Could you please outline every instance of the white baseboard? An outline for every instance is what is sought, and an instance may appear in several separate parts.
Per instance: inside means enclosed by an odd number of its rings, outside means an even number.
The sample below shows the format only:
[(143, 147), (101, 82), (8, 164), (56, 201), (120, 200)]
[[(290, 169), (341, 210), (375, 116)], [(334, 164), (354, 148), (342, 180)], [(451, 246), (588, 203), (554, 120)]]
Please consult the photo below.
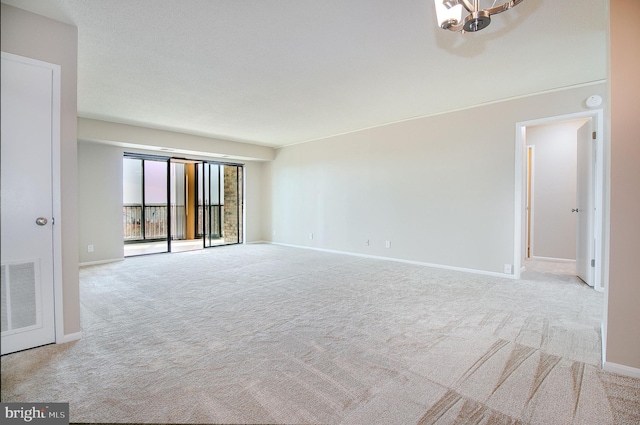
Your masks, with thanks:
[(563, 262), (576, 262), (576, 260), (574, 259), (556, 258), (552, 257), (532, 256), (529, 258), (535, 259), (548, 261)]
[(61, 339), (59, 340), (56, 339), (56, 344), (61, 344), (70, 342), (78, 340), (80, 340), (82, 336), (82, 332), (81, 331), (75, 333), (63, 335)]
[(367, 258), (397, 262), (435, 268), (443, 269), (462, 272), (505, 278), (515, 279), (515, 275), (502, 273), (473, 269), (429, 263), (417, 261), (401, 259), (390, 257), (379, 256), (335, 250), (289, 244), (265, 241), (265, 243), (276, 245), (326, 252), (346, 255)]
[(116, 259), (111, 259), (103, 260), (88, 262), (79, 263), (80, 268), (81, 267), (94, 265), (105, 264), (115, 262), (124, 261), (124, 258), (120, 258)]
[(640, 378), (640, 369), (632, 367), (605, 361), (603, 367), (605, 371), (635, 378)]
[(270, 243), (270, 242), (262, 240), (257, 240), (259, 241), (255, 241), (245, 242), (245, 244), (266, 244)]

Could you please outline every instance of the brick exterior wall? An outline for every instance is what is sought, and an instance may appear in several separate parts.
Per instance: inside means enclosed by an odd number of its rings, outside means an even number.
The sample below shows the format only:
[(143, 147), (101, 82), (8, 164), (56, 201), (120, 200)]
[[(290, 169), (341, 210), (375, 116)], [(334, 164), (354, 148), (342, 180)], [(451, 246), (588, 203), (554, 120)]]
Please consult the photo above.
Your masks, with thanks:
[(229, 166), (223, 166), (224, 186), (223, 231), (224, 239), (225, 243), (235, 243), (242, 242), (241, 235), (241, 229), (239, 226), (239, 217), (239, 211), (243, 211), (239, 206), (239, 202), (241, 207), (242, 199), (241, 186), (242, 188), (241, 179), (239, 184), (238, 178), (241, 167)]

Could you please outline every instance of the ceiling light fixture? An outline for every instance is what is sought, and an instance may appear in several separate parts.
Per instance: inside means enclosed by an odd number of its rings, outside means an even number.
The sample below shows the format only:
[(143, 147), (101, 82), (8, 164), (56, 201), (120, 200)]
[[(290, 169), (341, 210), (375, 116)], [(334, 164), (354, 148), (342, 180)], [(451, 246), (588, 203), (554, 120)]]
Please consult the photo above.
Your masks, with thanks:
[[(494, 6), (499, 0), (493, 0), (491, 6), (481, 10), (481, 0), (434, 0), (438, 23), (441, 28), (452, 31), (473, 32), (479, 31), (489, 25), (491, 21), (491, 15), (501, 13), (521, 3), (524, 0), (515, 0), (507, 1), (498, 6)], [(467, 11), (468, 15), (463, 19), (463, 8)]]

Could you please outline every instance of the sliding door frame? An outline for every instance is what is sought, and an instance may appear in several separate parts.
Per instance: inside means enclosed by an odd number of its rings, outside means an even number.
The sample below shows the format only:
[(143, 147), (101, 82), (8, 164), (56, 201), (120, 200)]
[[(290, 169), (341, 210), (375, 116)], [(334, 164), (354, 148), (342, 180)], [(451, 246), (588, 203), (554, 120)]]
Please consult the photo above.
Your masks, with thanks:
[[(145, 188), (145, 160), (161, 162), (166, 162), (166, 199), (167, 219), (167, 252), (171, 252), (172, 233), (171, 228), (173, 218), (171, 212), (171, 166), (172, 160), (192, 161), (196, 166), (195, 191), (196, 195), (195, 204), (196, 212), (195, 235), (198, 235), (199, 224), (198, 211), (199, 205), (198, 194), (202, 195), (203, 208), (202, 221), (202, 238), (203, 248), (240, 244), (244, 243), (244, 164), (177, 157), (172, 157), (156, 155), (125, 152), (122, 158), (140, 159), (142, 166), (142, 202), (141, 225), (142, 240), (131, 241), (128, 243), (141, 243), (150, 241), (146, 237)], [(211, 165), (217, 166), (218, 173), (217, 184), (218, 197), (217, 204), (219, 219), (219, 236), (224, 239), (224, 206), (221, 202), (223, 188), (222, 184), (225, 166), (236, 168), (235, 179), (237, 224), (237, 238), (235, 242), (225, 243), (207, 246), (207, 239), (212, 235), (207, 230), (207, 221), (205, 211), (206, 206), (205, 197), (205, 178), (209, 178), (209, 189), (211, 193)], [(202, 188), (200, 188), (200, 180), (198, 174), (198, 165), (202, 165)], [(209, 172), (205, 177), (205, 168), (208, 168)], [(211, 221), (211, 214), (208, 219)]]
[(172, 219), (170, 211), (171, 191), (170, 166), (171, 162), (171, 158), (169, 157), (153, 155), (132, 153), (124, 152), (123, 159), (128, 158), (141, 160), (142, 170), (142, 180), (141, 184), (142, 190), (142, 199), (141, 226), (142, 240), (129, 241), (129, 243), (142, 243), (152, 241), (161, 241), (165, 238), (148, 240), (146, 237), (146, 214), (145, 210), (146, 206), (145, 199), (146, 195), (145, 192), (145, 161), (166, 162), (166, 188), (167, 230), (167, 252), (171, 252), (171, 225)]
[[(204, 160), (202, 162), (202, 191), (201, 191), (203, 206), (202, 222), (203, 236), (203, 247), (208, 248), (219, 246), (224, 246), (244, 243), (244, 226), (242, 222), (244, 215), (244, 192), (241, 177), (244, 178), (244, 164), (233, 163)], [(207, 247), (207, 240), (211, 235), (207, 228), (207, 224), (205, 210), (207, 207), (205, 199), (205, 178), (209, 178), (209, 196), (211, 192), (211, 165), (218, 166), (218, 176), (217, 181), (218, 189), (217, 206), (220, 218), (219, 221), (219, 229), (220, 236), (224, 237), (224, 206), (221, 202), (221, 193), (224, 189), (221, 185), (224, 174), (223, 167), (226, 166), (236, 168), (237, 224), (238, 234), (236, 242), (211, 245), (210, 241)], [(205, 168), (208, 168), (209, 172), (205, 177)], [(196, 178), (197, 185), (200, 178)], [(211, 221), (211, 214), (209, 214), (209, 221)], [(196, 224), (197, 229), (200, 222)], [(209, 164), (209, 168), (204, 166)], [(211, 203), (211, 198), (208, 202)]]

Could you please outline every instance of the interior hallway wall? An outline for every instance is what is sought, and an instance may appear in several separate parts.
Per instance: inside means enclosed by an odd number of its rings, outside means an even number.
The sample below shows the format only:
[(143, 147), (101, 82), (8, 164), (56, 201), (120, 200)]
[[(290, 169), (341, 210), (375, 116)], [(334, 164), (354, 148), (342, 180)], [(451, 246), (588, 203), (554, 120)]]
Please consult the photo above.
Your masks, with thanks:
[[(602, 83), (507, 101), (442, 115), (415, 119), (279, 149), (273, 162), (265, 164), (265, 206), (264, 238), (275, 242), (408, 260), (493, 273), (503, 273), (505, 264), (514, 264), (514, 187), (515, 125), (519, 122), (585, 111), (584, 99), (593, 94), (605, 95), (605, 84)], [(385, 241), (390, 241), (390, 248), (385, 248)]]
[(611, 120), (611, 188), (610, 211), (610, 255), (609, 282), (607, 294), (606, 350), (605, 366), (622, 365), (624, 369), (620, 370), (616, 367), (613, 371), (631, 373), (640, 378), (640, 309), (638, 305), (640, 298), (640, 279), (638, 275), (638, 259), (640, 255), (640, 227), (638, 219), (640, 208), (640, 138), (640, 106), (638, 102), (640, 87), (637, 77), (640, 73), (640, 49), (635, 45), (640, 38), (640, 28), (636, 23), (636, 17), (640, 15), (640, 3), (636, 0), (611, 0), (610, 5), (610, 62)]

